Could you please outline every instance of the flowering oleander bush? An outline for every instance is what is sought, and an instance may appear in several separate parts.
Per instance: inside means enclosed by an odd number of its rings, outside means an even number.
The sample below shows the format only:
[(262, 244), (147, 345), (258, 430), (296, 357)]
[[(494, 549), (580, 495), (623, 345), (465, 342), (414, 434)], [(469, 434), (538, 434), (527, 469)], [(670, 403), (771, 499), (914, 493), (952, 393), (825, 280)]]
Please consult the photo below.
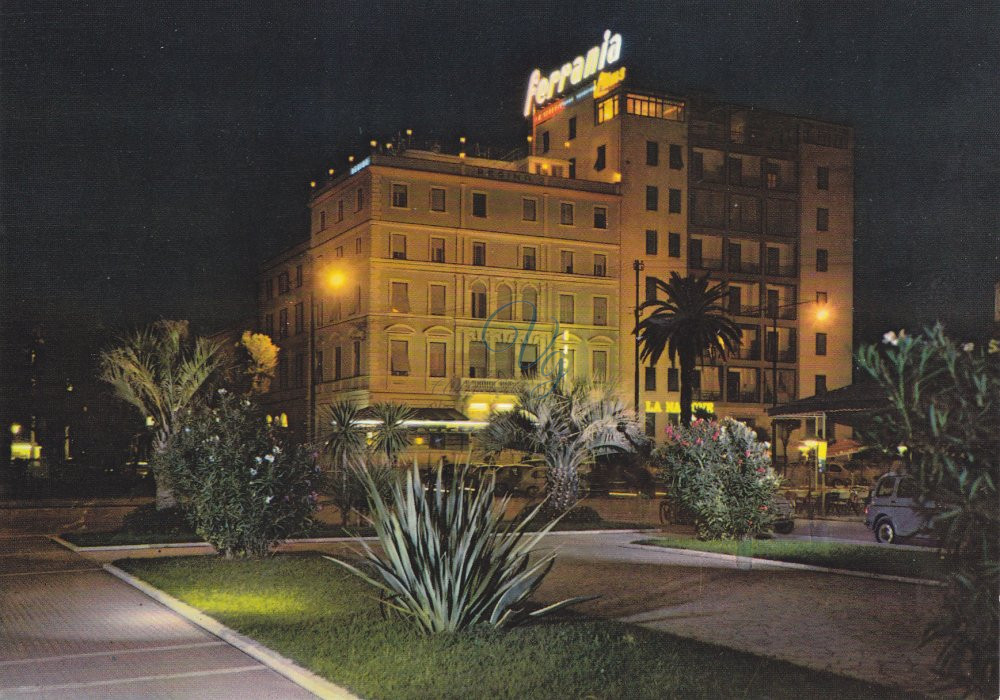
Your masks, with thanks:
[(320, 474), (314, 458), (304, 446), (292, 443), (284, 437), (279, 429), (268, 425), (262, 413), (249, 399), (235, 396), (222, 391), (216, 407), (188, 415), (164, 451), (156, 458), (167, 473), (197, 533), (228, 558), (236, 556), (264, 556), (280, 541), (302, 533), (307, 529), (316, 506)]
[(772, 469), (766, 443), (758, 442), (754, 431), (740, 422), (725, 417), (722, 421), (694, 420), (689, 428), (667, 426), (667, 441), (654, 452), (653, 462), (670, 486), (670, 492), (680, 505), (694, 514), (699, 537), (703, 539), (735, 539), (752, 537), (768, 529), (773, 521), (772, 500), (781, 482)]

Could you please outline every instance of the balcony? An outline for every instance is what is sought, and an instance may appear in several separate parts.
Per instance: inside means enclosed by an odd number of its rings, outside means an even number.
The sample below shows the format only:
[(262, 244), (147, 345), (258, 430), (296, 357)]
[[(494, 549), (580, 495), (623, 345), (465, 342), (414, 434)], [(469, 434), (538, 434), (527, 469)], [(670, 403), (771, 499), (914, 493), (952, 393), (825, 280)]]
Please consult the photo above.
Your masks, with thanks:
[(761, 271), (760, 263), (755, 261), (734, 261), (730, 260), (728, 266), (728, 271), (732, 273), (747, 274), (757, 274)]
[[(796, 362), (796, 348), (791, 347), (779, 350), (777, 357), (778, 362)], [(765, 354), (766, 361), (771, 362), (775, 361), (774, 352), (769, 348)]]
[(721, 271), (723, 267), (721, 259), (709, 258), (695, 258), (689, 257), (689, 268), (695, 269), (715, 271)]
[(726, 310), (730, 315), (739, 316), (746, 316), (759, 317), (760, 313), (760, 307), (754, 305), (736, 304), (726, 304)]
[(755, 361), (760, 359), (760, 349), (759, 342), (755, 341), (741, 348), (738, 352), (729, 354), (729, 359), (749, 360), (753, 360)]
[(765, 272), (769, 276), (794, 277), (797, 276), (797, 265), (778, 265), (770, 264), (766, 266)]
[(722, 401), (722, 389), (695, 389), (693, 393), (694, 394), (693, 401)]
[(728, 392), (728, 401), (732, 403), (760, 403), (760, 392), (758, 388), (741, 388), (737, 391), (732, 391)]
[(460, 384), (460, 392), (467, 393), (512, 394), (520, 386), (536, 386), (543, 382), (551, 382), (553, 379), (525, 378), (470, 378), (462, 377)]

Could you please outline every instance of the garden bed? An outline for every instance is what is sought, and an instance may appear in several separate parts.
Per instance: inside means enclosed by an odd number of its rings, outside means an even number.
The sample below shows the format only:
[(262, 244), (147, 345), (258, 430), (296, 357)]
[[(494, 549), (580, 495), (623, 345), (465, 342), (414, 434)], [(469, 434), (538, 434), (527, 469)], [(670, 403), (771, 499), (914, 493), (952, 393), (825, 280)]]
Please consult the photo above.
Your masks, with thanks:
[(905, 697), (904, 693), (880, 686), (616, 622), (588, 619), (565, 614), (540, 623), (503, 632), (483, 631), (423, 637), (402, 621), (381, 619), (373, 590), (329, 561), (313, 555), (283, 555), (260, 561), (197, 558), (125, 560), (116, 563), (122, 568), (334, 682), (368, 698), (468, 698), (491, 697), (546, 698), (589, 697), (597, 698), (724, 697), (818, 698)]
[(742, 543), (732, 540), (703, 541), (690, 537), (667, 537), (639, 540), (637, 544), (750, 557), (877, 574), (927, 579), (940, 579), (944, 577), (944, 566), (937, 552), (832, 542), (756, 539)]

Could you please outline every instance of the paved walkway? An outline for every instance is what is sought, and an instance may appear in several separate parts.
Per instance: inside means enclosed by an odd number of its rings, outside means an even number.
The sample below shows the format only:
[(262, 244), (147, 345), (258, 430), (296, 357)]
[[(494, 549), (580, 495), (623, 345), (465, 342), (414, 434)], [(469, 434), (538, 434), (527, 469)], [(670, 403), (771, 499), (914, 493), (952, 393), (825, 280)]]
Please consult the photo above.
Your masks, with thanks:
[(100, 569), (96, 563), (71, 552), (41, 536), (0, 534), (0, 697), (65, 698), (312, 698), (311, 694), (240, 651), (203, 630)]

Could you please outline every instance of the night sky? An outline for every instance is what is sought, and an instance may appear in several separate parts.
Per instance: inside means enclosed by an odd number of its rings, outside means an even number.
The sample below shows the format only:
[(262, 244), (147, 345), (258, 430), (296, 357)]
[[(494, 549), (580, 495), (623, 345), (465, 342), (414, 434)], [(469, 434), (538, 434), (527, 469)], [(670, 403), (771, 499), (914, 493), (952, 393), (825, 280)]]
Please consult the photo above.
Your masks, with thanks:
[(941, 319), (956, 336), (982, 336), (992, 315), (992, 284), (998, 277), (998, 192), (1000, 161), (1000, 21), (996, 3), (838, 3), (656, 2), (625, 7), (622, 3), (468, 2), (437, 3), (239, 2), (60, 2), (6, 0), (2, 11), (2, 176), (4, 329), (39, 325), (61, 352), (90, 355), (127, 327), (161, 317), (189, 319), (204, 332), (253, 314), (253, 271), (264, 256), (307, 233), (308, 181), (344, 164), (348, 153), (363, 154), (368, 140), (408, 128), (454, 147), (460, 134), (504, 152), (523, 143), (528, 125), (520, 115), (525, 81), (532, 68), (554, 66), (596, 44), (607, 27), (624, 35), (623, 64), (644, 83), (848, 123), (856, 129), (856, 321), (859, 340), (873, 340), (888, 328), (912, 328)]

